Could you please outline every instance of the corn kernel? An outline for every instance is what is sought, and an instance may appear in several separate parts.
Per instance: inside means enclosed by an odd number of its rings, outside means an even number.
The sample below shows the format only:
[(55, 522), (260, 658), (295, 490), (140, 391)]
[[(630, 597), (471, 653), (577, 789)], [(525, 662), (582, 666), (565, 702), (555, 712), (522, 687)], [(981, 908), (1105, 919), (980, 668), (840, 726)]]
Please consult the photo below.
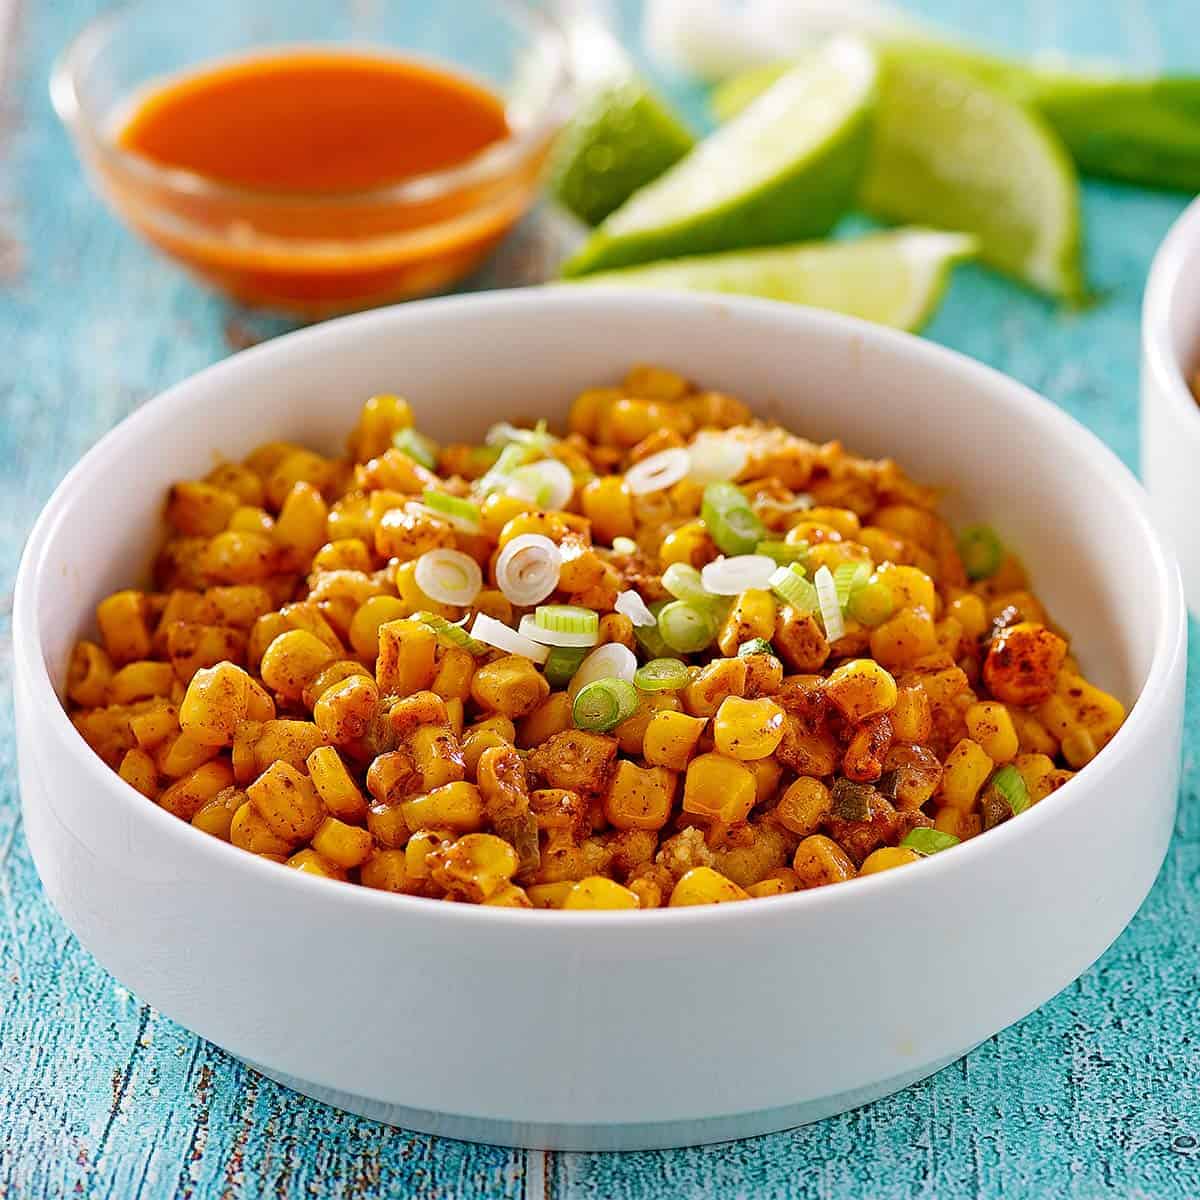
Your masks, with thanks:
[(478, 831), (484, 823), (484, 807), (481, 795), (476, 785), (466, 782), (454, 782), (435, 789), (424, 795), (416, 796), (400, 805), (409, 829), (440, 827), (466, 833)]
[(684, 811), (710, 820), (729, 824), (746, 818), (756, 801), (756, 781), (752, 772), (741, 762), (717, 753), (707, 753), (692, 759), (686, 770), (684, 795), (682, 805)]
[(609, 823), (618, 829), (634, 829), (659, 830), (669, 821), (675, 793), (676, 777), (673, 772), (661, 767), (642, 768), (627, 760), (620, 760), (612, 778), (604, 802), (604, 810)]
[(1015, 757), (1019, 748), (1019, 739), (1007, 707), (1000, 702), (980, 702), (970, 706), (965, 713), (966, 728), (971, 739), (978, 743), (995, 763), (1007, 763)]
[(409, 883), (406, 868), (407, 851), (399, 849), (386, 849), (375, 851), (360, 868), (360, 882), (365, 886), (381, 890), (399, 893), (409, 891)]
[(825, 835), (815, 834), (804, 838), (795, 852), (793, 866), (800, 887), (806, 889), (844, 881), (853, 878), (856, 873), (854, 865), (840, 845)]
[(287, 866), (305, 873), (342, 881), (346, 881), (346, 873), (342, 868), (311, 848), (304, 848), (294, 854), (285, 861)]
[(944, 804), (967, 811), (975, 807), (979, 791), (994, 767), (993, 761), (976, 741), (964, 738), (957, 743), (945, 760), (941, 791), (941, 799)]
[(859, 870), (859, 877), (905, 865), (919, 860), (921, 856), (911, 848), (899, 846), (888, 846), (877, 849), (867, 856)]
[(749, 899), (748, 893), (738, 885), (710, 867), (698, 866), (688, 871), (679, 879), (671, 893), (669, 905), (673, 907), (721, 903)]
[(324, 806), (310, 779), (295, 767), (285, 762), (276, 761), (245, 789), (250, 802), (275, 834), (292, 842), (308, 841), (316, 831), (325, 815)]
[(659, 710), (654, 712), (646, 729), (643, 745), (643, 756), (648, 763), (678, 771), (685, 770), (695, 751), (697, 744), (707, 725), (707, 718), (691, 716), (684, 713), (670, 710)]
[(785, 719), (784, 709), (769, 699), (746, 700), (733, 695), (723, 700), (714, 718), (713, 730), (716, 749), (721, 753), (738, 760), (750, 760), (766, 758), (774, 753), (783, 736)]
[(481, 708), (516, 719), (529, 715), (546, 699), (550, 691), (550, 685), (530, 660), (521, 656), (507, 655), (477, 669), (472, 680), (471, 696)]
[(631, 890), (603, 876), (588, 876), (574, 884), (567, 893), (561, 907), (570, 910), (582, 909), (635, 909), (640, 907), (638, 896)]
[(321, 824), (312, 836), (311, 847), (325, 858), (346, 869), (361, 866), (371, 854), (374, 847), (374, 839), (367, 830), (343, 822), (329, 815)]

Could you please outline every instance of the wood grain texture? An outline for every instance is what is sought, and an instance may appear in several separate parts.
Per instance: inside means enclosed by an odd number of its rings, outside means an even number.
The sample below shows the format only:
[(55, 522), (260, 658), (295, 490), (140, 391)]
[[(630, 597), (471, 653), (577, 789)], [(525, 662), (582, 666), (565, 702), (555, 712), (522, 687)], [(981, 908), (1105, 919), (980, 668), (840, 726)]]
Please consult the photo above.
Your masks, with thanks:
[[(928, 1081), (862, 1110), (787, 1134), (702, 1150), (610, 1156), (522, 1154), (413, 1135), (339, 1113), (272, 1084), (140, 1003), (90, 959), (43, 900), (19, 824), (11, 731), (9, 598), (20, 545), (41, 504), (72, 462), (102, 433), (163, 386), (283, 325), (236, 313), (201, 293), (121, 231), (88, 190), (49, 108), (45, 84), (51, 58), (95, 6), (87, 0), (26, 4), (8, 60), (0, 157), (0, 246), (12, 246), (0, 284), (0, 914), (0, 1198), (38, 1200), (67, 1196), (141, 1200), (283, 1197), (520, 1197), (524, 1200), (619, 1200), (658, 1196), (900, 1200), (909, 1197), (1097, 1200), (1111, 1196), (1191, 1200), (1200, 1189), (1200, 766), (1189, 748), (1178, 828), (1164, 873), (1136, 920), (1095, 967), (1048, 1005)], [(1174, 196), (1089, 184), (1085, 197), (1089, 269), (1101, 300), (1084, 313), (1065, 313), (977, 268), (961, 271), (929, 336), (1000, 367), (1045, 393), (1134, 461), (1139, 300), (1150, 256), (1184, 201)], [(1200, 68), (1200, 27), (1193, 5), (1170, 0), (1071, 0), (1010, 6), (989, 0), (929, 0), (915, 7), (949, 24), (1023, 51), (1046, 44), (1153, 65)], [(480, 281), (535, 279), (554, 248), (534, 227)], [(1189, 729), (1200, 735), (1200, 672), (1190, 680)]]

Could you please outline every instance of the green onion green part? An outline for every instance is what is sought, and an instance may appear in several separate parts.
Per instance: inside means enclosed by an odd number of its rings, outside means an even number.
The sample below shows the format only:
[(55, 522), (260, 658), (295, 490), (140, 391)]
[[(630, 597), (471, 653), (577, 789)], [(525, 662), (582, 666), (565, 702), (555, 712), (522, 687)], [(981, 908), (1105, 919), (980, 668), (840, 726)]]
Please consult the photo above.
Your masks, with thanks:
[(1026, 784), (1019, 771), (1009, 763), (996, 771), (990, 782), (990, 786), (1002, 796), (1009, 805), (1013, 814), (1018, 815), (1029, 807), (1031, 802)]
[(699, 652), (711, 644), (717, 632), (717, 620), (711, 606), (690, 601), (676, 600), (666, 605), (658, 614), (658, 628), (664, 642), (670, 650), (686, 654)]
[(896, 609), (895, 596), (890, 586), (881, 581), (868, 581), (851, 592), (846, 608), (847, 614), (864, 625), (872, 628), (882, 623), (892, 616)]
[(557, 689), (566, 687), (591, 649), (590, 647), (552, 647), (543, 668), (544, 676), (551, 687)]
[(737, 653), (737, 657), (745, 657), (755, 655), (775, 655), (774, 649), (768, 640), (761, 638), (753, 638), (742, 643), (739, 647)]
[(695, 567), (685, 563), (677, 562), (669, 565), (662, 576), (662, 584), (665, 590), (677, 599), (702, 602), (714, 599), (704, 587), (701, 580), (701, 574)]
[(797, 563), (790, 566), (781, 566), (774, 572), (769, 581), (771, 589), (783, 602), (803, 613), (815, 613), (819, 607), (817, 592), (812, 583), (805, 578), (802, 568)]
[(725, 555), (732, 556), (754, 553), (760, 541), (764, 540), (766, 529), (753, 511), (745, 495), (736, 485), (726, 482), (707, 484), (703, 494), (701, 517), (712, 540)]
[(469, 526), (477, 531), (481, 523), (481, 515), (478, 506), (467, 500), (434, 490), (425, 490), (423, 500), (426, 506), (445, 516), (465, 529)]
[(844, 611), (854, 591), (864, 585), (870, 579), (871, 567), (867, 562), (843, 562), (832, 571), (838, 603)]
[(779, 565), (788, 565), (792, 563), (805, 564), (809, 548), (807, 541), (794, 544), (777, 540), (765, 540), (758, 543), (754, 552), (771, 558)]
[(987, 579), (994, 575), (1002, 563), (1005, 551), (1003, 545), (995, 533), (989, 526), (980, 524), (967, 527), (959, 534), (958, 548), (967, 576), (973, 580)]
[(546, 631), (579, 634), (592, 634), (598, 632), (599, 616), (596, 611), (581, 606), (565, 605), (542, 605), (535, 609), (535, 622), (538, 628)]
[(652, 659), (670, 656), (671, 650), (664, 641), (658, 627), (657, 619), (662, 610), (670, 601), (660, 600), (649, 603), (647, 606), (657, 622), (653, 625), (634, 627), (634, 636), (640, 648)]
[(428, 470), (434, 470), (437, 464), (438, 448), (437, 443), (409, 427), (397, 431), (393, 436), (393, 446)]
[(617, 678), (603, 678), (587, 684), (576, 695), (573, 706), (573, 718), (577, 727), (585, 730), (602, 732), (612, 729), (633, 714), (638, 705), (637, 689), (628, 681)]
[(911, 830), (902, 840), (900, 845), (914, 850), (921, 855), (929, 856), (959, 844), (960, 839), (951, 834), (930, 827), (919, 827)]
[(464, 648), (474, 655), (479, 656), (489, 653), (493, 647), (470, 636), (463, 627), (454, 623), (439, 615), (424, 611), (413, 614), (412, 619), (419, 621), (435, 631), (434, 632), (456, 646)]
[(639, 668), (634, 675), (634, 683), (640, 690), (648, 692), (667, 691), (676, 691), (686, 686), (690, 677), (687, 666), (680, 659), (665, 657), (653, 659)]

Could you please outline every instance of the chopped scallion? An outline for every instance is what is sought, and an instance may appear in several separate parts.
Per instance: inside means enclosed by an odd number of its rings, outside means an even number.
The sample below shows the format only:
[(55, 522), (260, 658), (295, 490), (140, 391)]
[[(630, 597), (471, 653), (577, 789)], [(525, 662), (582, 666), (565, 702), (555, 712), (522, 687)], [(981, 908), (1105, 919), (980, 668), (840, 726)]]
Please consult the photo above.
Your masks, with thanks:
[(739, 647), (737, 653), (738, 658), (756, 655), (774, 655), (774, 650), (770, 642), (763, 638), (752, 638), (742, 643)]
[(658, 614), (658, 629), (667, 647), (679, 653), (696, 653), (706, 648), (712, 643), (717, 631), (717, 619), (711, 606), (691, 601), (677, 600), (666, 605)]
[(896, 607), (894, 594), (889, 585), (880, 580), (866, 582), (851, 592), (847, 606), (848, 615), (862, 624), (872, 628), (882, 623), (892, 616)]
[(666, 691), (676, 691), (686, 686), (690, 678), (688, 668), (680, 659), (663, 657), (654, 659), (640, 667), (635, 674), (634, 683), (640, 690), (649, 692)]
[(753, 511), (744, 493), (732, 483), (717, 482), (707, 485), (703, 494), (701, 517), (712, 540), (723, 553), (730, 556), (754, 553), (759, 542), (764, 539), (765, 527)]
[(604, 678), (587, 683), (575, 697), (572, 713), (576, 726), (581, 729), (601, 732), (609, 730), (624, 721), (636, 711), (638, 704), (637, 689), (628, 681), (617, 678)]
[(975, 580), (990, 578), (1000, 567), (1005, 553), (1003, 545), (993, 530), (987, 525), (978, 524), (966, 527), (960, 534), (958, 541), (959, 553), (968, 578)]
[(703, 586), (701, 574), (696, 568), (686, 563), (676, 562), (669, 565), (662, 576), (662, 584), (665, 590), (677, 599), (704, 602), (713, 599)]
[(589, 647), (565, 647), (557, 646), (552, 648), (544, 666), (544, 676), (552, 688), (559, 689), (567, 686), (589, 651)]
[(802, 569), (797, 563), (789, 566), (781, 566), (772, 575), (770, 581), (771, 590), (785, 603), (803, 613), (815, 613), (818, 609), (818, 599), (815, 587), (805, 577)]
[(657, 619), (659, 614), (670, 601), (661, 600), (652, 602), (648, 606), (649, 610), (655, 618), (655, 624), (651, 625), (634, 627), (634, 636), (640, 648), (652, 658), (656, 658), (669, 656), (671, 651), (663, 639), (658, 626)]
[(424, 492), (423, 501), (426, 506), (445, 518), (452, 524), (466, 532), (478, 532), (481, 522), (481, 515), (478, 507), (470, 501), (431, 489)]
[(595, 611), (586, 607), (570, 605), (541, 605), (535, 609), (535, 622), (538, 627), (547, 631), (580, 634), (595, 634), (599, 629), (599, 616)]
[(414, 614), (412, 618), (426, 625), (452, 644), (466, 649), (474, 655), (478, 656), (488, 653), (491, 648), (485, 643), (470, 636), (463, 627), (437, 614), (422, 611)]
[(409, 427), (398, 430), (393, 436), (393, 446), (428, 470), (434, 470), (437, 464), (438, 448), (437, 443)]
[(867, 562), (858, 561), (856, 562), (843, 562), (836, 567), (833, 573), (834, 584), (839, 605), (845, 609), (853, 592), (868, 581), (872, 570)]
[(766, 540), (758, 543), (754, 553), (772, 558), (777, 564), (786, 565), (793, 563), (802, 564), (806, 562), (809, 547), (807, 542), (799, 542), (795, 544), (777, 540)]
[(924, 856), (935, 854), (959, 844), (960, 839), (953, 835), (930, 827), (920, 827), (910, 830), (902, 840), (900, 845), (914, 850)]
[(1019, 771), (1013, 765), (1009, 764), (999, 769), (992, 777), (989, 786), (1005, 799), (1015, 816), (1029, 808), (1031, 802), (1026, 784)]

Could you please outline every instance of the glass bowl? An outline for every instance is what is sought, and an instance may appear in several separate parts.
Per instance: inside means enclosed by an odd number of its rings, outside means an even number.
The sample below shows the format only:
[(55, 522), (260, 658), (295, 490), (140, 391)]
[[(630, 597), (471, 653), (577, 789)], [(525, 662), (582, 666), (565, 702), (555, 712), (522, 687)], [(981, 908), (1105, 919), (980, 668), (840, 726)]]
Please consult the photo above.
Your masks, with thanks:
[[(212, 0), (196, 9), (167, 0), (135, 0), (86, 26), (52, 70), (51, 97), (97, 189), (130, 227), (201, 280), (247, 305), (313, 318), (445, 289), (474, 269), (534, 201), (551, 142), (569, 112), (570, 80), (564, 41), (555, 24), (520, 0), (457, 0), (453, 5), (359, 4), (322, 0)], [(475, 79), (503, 97), (511, 133), (459, 165), (369, 190), (311, 193), (263, 191), (233, 186), (132, 153), (118, 143), (118, 132), (139, 97), (163, 82), (218, 62), (301, 48), (339, 48), (432, 60)]]

